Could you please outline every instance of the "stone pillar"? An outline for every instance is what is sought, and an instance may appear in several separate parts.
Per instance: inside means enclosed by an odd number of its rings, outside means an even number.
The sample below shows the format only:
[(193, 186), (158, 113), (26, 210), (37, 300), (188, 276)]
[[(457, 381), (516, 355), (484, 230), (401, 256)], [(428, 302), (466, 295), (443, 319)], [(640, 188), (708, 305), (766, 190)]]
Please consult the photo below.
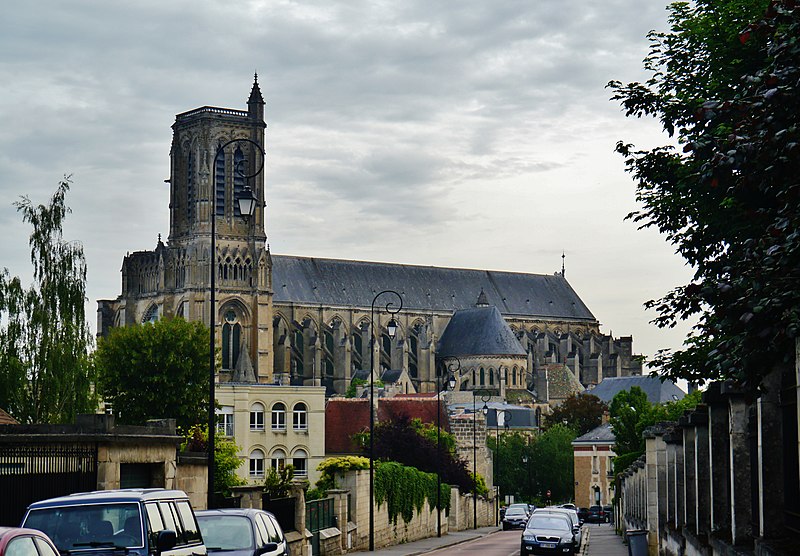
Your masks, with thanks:
[(710, 383), (702, 398), (707, 406), (709, 425), (709, 456), (710, 460), (709, 471), (710, 495), (710, 532), (719, 533), (730, 529), (730, 516), (729, 477), (730, 473), (729, 462), (728, 408), (727, 401), (721, 397), (721, 382)]
[(744, 395), (730, 388), (726, 382), (722, 387), (722, 393), (727, 394), (729, 403), (730, 469), (730, 488), (731, 538), (734, 545), (747, 542), (751, 533), (751, 470), (748, 433), (748, 410)]
[(695, 428), (695, 466), (696, 518), (696, 530), (698, 534), (710, 533), (710, 497), (709, 474), (710, 474), (708, 413), (705, 406), (699, 405), (690, 416), (690, 422)]
[(674, 439), (674, 433), (670, 432), (663, 437), (666, 443), (666, 466), (665, 481), (667, 494), (666, 521), (667, 524), (673, 524), (675, 519), (675, 507), (676, 501), (675, 488), (675, 455), (676, 447)]
[(758, 442), (759, 518), (759, 536), (763, 538), (773, 538), (781, 536), (784, 532), (784, 481), (777, 479), (784, 477), (783, 458), (777, 452), (784, 443), (782, 425), (782, 410), (780, 406), (780, 394), (783, 369), (777, 368), (764, 378), (761, 398), (757, 400), (758, 434)]
[(684, 483), (685, 477), (684, 460), (683, 437), (683, 431), (679, 428), (675, 430), (676, 440), (676, 445), (674, 470), (675, 506), (675, 517), (674, 526), (678, 528), (683, 526), (685, 522), (685, 502)]
[(695, 452), (696, 429), (688, 423), (688, 418), (684, 416), (678, 421), (683, 428), (684, 470), (684, 525), (696, 531), (697, 501), (696, 485)]
[(336, 519), (337, 526), (341, 534), (340, 539), (342, 551), (345, 552), (348, 550), (348, 522), (350, 519), (348, 513), (348, 495), (349, 491), (341, 489), (329, 489), (326, 495), (333, 498), (333, 512)]

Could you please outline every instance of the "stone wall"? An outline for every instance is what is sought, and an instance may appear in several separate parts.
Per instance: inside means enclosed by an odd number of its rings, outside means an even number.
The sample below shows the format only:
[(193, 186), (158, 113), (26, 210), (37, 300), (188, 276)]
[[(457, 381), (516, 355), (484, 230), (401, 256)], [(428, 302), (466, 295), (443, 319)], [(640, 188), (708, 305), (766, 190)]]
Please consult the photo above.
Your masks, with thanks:
[(646, 453), (621, 475), (619, 496), (623, 530), (642, 529), (648, 532), (649, 554), (654, 555), (680, 555), (755, 554), (760, 556), (797, 554), (797, 532), (800, 526), (800, 471), (797, 464), (800, 454), (798, 439), (798, 403), (800, 396), (800, 366), (778, 368), (765, 378), (760, 393), (744, 392), (729, 382), (712, 382), (703, 395), (703, 402), (674, 423), (661, 423), (645, 431)]
[(469, 494), (462, 495), (457, 488), (451, 488), (451, 504), (450, 513), (448, 517), (448, 529), (451, 531), (460, 531), (475, 528), (495, 525), (496, 519), (494, 499), (488, 499), (481, 496), (477, 496), (477, 508), (473, 504), (473, 496)]
[[(456, 440), (456, 449), (458, 457), (467, 463), (468, 470), (472, 473), (474, 464), (478, 474), (485, 479), (487, 486), (491, 488), (493, 481), (493, 463), (492, 454), (486, 444), (486, 418), (480, 410), (473, 414), (449, 414), (449, 421), (450, 431)], [(476, 447), (473, 453), (473, 446)]]

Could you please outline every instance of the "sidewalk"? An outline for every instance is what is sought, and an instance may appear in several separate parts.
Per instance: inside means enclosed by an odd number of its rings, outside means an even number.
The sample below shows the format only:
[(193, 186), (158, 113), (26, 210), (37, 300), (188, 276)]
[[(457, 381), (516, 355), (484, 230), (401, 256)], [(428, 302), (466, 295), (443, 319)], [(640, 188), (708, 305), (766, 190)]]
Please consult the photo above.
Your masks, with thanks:
[(628, 556), (628, 547), (622, 541), (622, 537), (616, 534), (614, 528), (613, 524), (585, 524), (584, 529), (585, 540), (582, 556)]
[[(463, 531), (451, 532), (440, 537), (432, 537), (408, 543), (377, 549), (372, 553), (382, 556), (414, 556), (442, 548), (474, 540), (483, 537), (500, 530), (501, 528), (494, 526), (475, 529), (468, 529)], [(367, 551), (360, 551), (355, 554), (371, 554)]]

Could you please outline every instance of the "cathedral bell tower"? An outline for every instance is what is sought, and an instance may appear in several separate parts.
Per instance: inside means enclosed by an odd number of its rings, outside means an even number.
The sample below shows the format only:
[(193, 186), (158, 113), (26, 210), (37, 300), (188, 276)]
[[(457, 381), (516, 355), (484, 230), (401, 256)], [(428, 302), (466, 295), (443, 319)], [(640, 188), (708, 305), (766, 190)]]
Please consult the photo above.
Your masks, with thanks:
[[(219, 380), (234, 380), (238, 382), (271, 381), (272, 368), (270, 312), (271, 308), (271, 261), (266, 242), (265, 222), (264, 157), (254, 143), (263, 149), (266, 124), (264, 120), (264, 102), (256, 74), (247, 104), (247, 111), (205, 106), (177, 115), (172, 128), (170, 187), (170, 228), (168, 248), (172, 256), (174, 280), (167, 279), (167, 287), (173, 286), (176, 296), (176, 314), (190, 320), (201, 320), (215, 325), (218, 345), (222, 352), (222, 373)], [(256, 199), (254, 215), (248, 216), (240, 214), (238, 200), (248, 187)], [(216, 286), (216, 307), (210, 320), (210, 277), (213, 256)], [(211, 254), (211, 218), (215, 219), (216, 252)]]

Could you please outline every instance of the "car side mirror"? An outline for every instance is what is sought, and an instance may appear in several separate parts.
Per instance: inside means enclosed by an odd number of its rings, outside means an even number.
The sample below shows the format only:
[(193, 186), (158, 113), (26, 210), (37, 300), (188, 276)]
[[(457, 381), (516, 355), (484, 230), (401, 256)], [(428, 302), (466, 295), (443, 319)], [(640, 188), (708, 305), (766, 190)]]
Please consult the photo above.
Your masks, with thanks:
[(177, 543), (177, 533), (173, 530), (166, 529), (158, 532), (156, 543), (156, 549), (159, 554), (165, 551), (171, 550)]
[(260, 556), (267, 553), (276, 551), (278, 548), (278, 543), (272, 542), (267, 543), (256, 551), (256, 556)]

